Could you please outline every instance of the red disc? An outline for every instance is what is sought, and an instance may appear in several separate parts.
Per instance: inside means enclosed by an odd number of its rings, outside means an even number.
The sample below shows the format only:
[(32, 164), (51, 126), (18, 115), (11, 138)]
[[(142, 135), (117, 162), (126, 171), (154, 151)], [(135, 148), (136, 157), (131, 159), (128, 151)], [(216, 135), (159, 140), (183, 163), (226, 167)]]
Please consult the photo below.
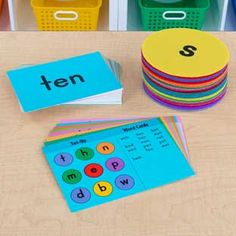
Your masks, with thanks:
[(92, 178), (95, 178), (101, 176), (103, 172), (103, 167), (101, 165), (93, 163), (94, 164), (90, 164), (85, 167), (84, 171), (86, 175)]

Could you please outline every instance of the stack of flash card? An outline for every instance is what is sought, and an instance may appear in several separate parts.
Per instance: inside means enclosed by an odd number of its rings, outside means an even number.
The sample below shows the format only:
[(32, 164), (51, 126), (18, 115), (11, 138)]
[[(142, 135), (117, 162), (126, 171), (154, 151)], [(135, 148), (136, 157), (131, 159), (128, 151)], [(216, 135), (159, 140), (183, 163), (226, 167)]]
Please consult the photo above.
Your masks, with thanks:
[(194, 172), (189, 163), (189, 154), (182, 124), (180, 117), (133, 117), (131, 118), (68, 120), (63, 120), (51, 130), (43, 146), (43, 151), (67, 203), (72, 212), (78, 211), (151, 189), (181, 180), (194, 175)]

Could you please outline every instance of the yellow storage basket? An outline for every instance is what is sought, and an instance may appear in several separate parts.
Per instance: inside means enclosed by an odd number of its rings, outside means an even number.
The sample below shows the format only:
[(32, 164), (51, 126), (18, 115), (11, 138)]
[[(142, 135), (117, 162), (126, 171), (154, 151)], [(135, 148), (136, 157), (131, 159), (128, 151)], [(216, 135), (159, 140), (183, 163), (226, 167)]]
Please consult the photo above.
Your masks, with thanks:
[(97, 30), (97, 25), (99, 14), (100, 8), (102, 4), (102, 0), (31, 0), (31, 4), (34, 11), (35, 17), (36, 15), (37, 25), (39, 30), (50, 31), (64, 31), (93, 30)]

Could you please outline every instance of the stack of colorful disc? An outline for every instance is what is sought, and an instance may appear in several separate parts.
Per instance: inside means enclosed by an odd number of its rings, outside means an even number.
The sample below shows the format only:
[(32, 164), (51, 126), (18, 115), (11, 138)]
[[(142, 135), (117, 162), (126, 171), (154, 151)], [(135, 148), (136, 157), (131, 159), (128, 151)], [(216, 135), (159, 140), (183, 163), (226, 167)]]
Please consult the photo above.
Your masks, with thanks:
[(145, 91), (151, 98), (160, 103), (169, 107), (184, 110), (197, 110), (207, 108), (219, 102), (225, 95), (227, 88), (227, 77), (229, 57), (229, 52), (225, 44), (217, 38), (208, 33), (196, 30), (188, 29), (167, 29), (155, 33), (146, 38), (142, 46), (142, 67), (143, 83)]

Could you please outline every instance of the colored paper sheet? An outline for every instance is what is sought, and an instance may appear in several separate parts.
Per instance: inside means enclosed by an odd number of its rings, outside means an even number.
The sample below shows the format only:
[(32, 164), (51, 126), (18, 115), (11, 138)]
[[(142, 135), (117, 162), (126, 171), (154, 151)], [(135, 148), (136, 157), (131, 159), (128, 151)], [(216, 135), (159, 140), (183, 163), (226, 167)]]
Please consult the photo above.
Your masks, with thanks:
[[(114, 120), (108, 119), (94, 120), (96, 119), (76, 120), (67, 120), (61, 121), (64, 123), (57, 124), (57, 126), (53, 128), (50, 132), (46, 141), (47, 144), (54, 143), (57, 141), (59, 142), (74, 136), (88, 133), (93, 132), (104, 129), (108, 129), (114, 127), (115, 127), (129, 123), (138, 122), (136, 121), (150, 119), (149, 117), (137, 117), (135, 118), (129, 118), (124, 119), (124, 118)], [(176, 129), (180, 130), (183, 129), (182, 124), (177, 120), (171, 119), (170, 120), (167, 116), (166, 119), (162, 119), (163, 122), (166, 121), (165, 124), (170, 133), (178, 145), (187, 158), (189, 158), (188, 150), (186, 148), (183, 144), (185, 141), (181, 140), (181, 142), (180, 143), (177, 137), (176, 139), (176, 134), (177, 133), (173, 132), (173, 127), (175, 132)], [(61, 133), (63, 130), (63, 134)]]
[(86, 133), (92, 132), (103, 129), (106, 129), (130, 123), (140, 120), (144, 120), (144, 118), (139, 118), (135, 119), (131, 119), (123, 120), (117, 121), (119, 120), (109, 121), (94, 121), (91, 125), (91, 122), (87, 123), (84, 123), (80, 122), (76, 124), (74, 122), (73, 125), (70, 123), (66, 125), (66, 123), (63, 123), (63, 125), (59, 124), (51, 131), (47, 138), (48, 142), (62, 139), (77, 135), (80, 135)]
[[(43, 150), (54, 175), (71, 211), (75, 212), (127, 196), (165, 185), (194, 175), (194, 171), (189, 164), (184, 155), (174, 140), (167, 128), (159, 118), (154, 118), (94, 132), (73, 137), (61, 142), (44, 146)], [(167, 123), (171, 122), (177, 122), (180, 120), (174, 119), (166, 119)]]

